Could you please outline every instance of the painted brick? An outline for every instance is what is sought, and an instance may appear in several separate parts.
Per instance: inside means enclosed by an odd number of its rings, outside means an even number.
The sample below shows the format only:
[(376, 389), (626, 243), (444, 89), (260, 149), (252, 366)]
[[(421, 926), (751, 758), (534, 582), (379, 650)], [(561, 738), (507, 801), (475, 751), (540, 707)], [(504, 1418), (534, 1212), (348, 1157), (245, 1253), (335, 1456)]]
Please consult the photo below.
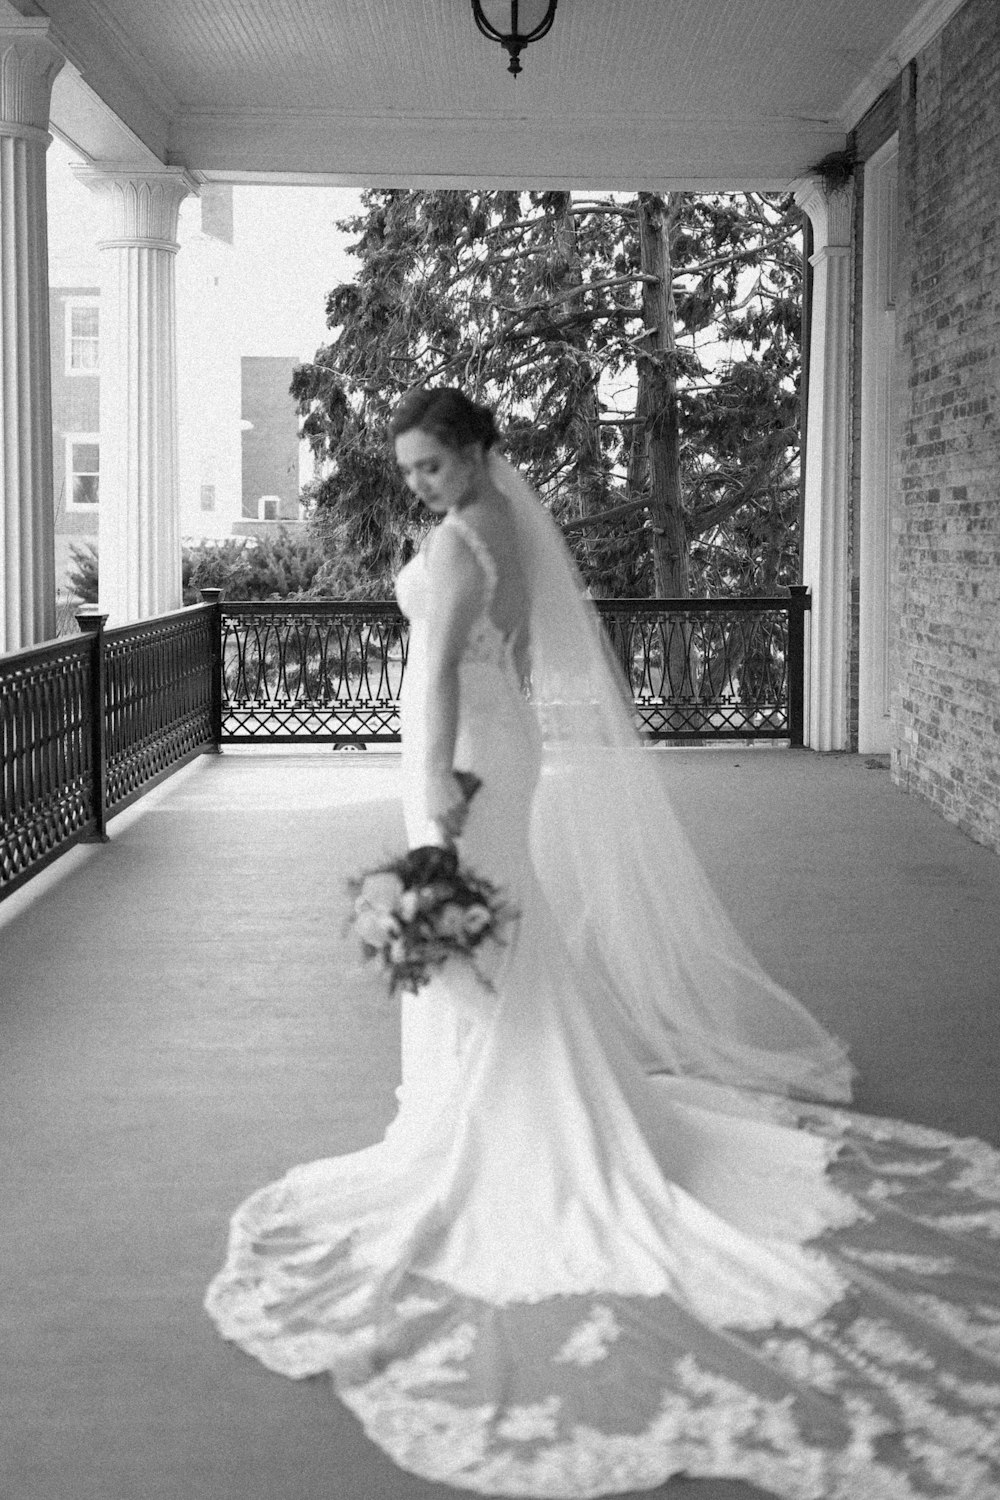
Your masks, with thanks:
[(900, 107), (900, 245), (897, 390), (901, 412), (899, 489), (893, 520), (893, 775), (899, 784), (926, 797), (971, 836), (1000, 850), (1000, 207), (1000, 9), (995, 0), (969, 0), (917, 59)]

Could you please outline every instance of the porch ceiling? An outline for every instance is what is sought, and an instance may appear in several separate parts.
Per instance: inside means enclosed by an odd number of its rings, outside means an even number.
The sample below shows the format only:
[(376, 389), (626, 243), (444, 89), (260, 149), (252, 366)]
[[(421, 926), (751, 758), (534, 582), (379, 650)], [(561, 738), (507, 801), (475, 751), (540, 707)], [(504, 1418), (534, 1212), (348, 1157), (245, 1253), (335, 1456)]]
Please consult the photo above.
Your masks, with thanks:
[(52, 125), (90, 158), (136, 156), (136, 146), (212, 179), (316, 180), (346, 184), (781, 187), (802, 174), (810, 162), (843, 145), (845, 132), (899, 68), (957, 6), (961, 0), (664, 0), (562, 0), (551, 34), (524, 54), (524, 73), (515, 81), (506, 71), (503, 53), (475, 31), (469, 0), (43, 0), (13, 0), (22, 13), (47, 14), (71, 61), (56, 84)]

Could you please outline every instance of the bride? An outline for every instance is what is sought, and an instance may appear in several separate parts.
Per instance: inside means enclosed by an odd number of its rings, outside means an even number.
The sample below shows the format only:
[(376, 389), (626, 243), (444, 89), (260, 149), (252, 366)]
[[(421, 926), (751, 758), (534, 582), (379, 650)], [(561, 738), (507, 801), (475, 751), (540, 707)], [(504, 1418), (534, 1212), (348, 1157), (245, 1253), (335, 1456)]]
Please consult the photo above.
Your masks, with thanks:
[[(391, 423), (397, 460), (408, 486), (441, 521), (398, 578), (398, 599), (412, 626), (402, 708), (404, 808), (410, 847), (459, 839), (463, 863), (502, 887), (520, 915), (484, 986), (453, 964), (403, 1002), (400, 1107), (383, 1141), (358, 1153), (302, 1164), (249, 1199), (233, 1218), (228, 1258), (205, 1302), (222, 1334), (284, 1376), (331, 1375), (337, 1393), (397, 1464), (428, 1479), (491, 1495), (577, 1498), (653, 1488), (675, 1475), (741, 1478), (789, 1500), (891, 1500), (938, 1495), (984, 1500), (999, 1493), (1000, 1369), (1000, 1157), (984, 1144), (846, 1111), (851, 1072), (843, 1048), (760, 969), (719, 907), (662, 793), (663, 760), (642, 750), (595, 617), (553, 523), (518, 474), (496, 455), (493, 415), (452, 388), (419, 389), (402, 400)], [(468, 804), (454, 771), (473, 771), (482, 787)]]

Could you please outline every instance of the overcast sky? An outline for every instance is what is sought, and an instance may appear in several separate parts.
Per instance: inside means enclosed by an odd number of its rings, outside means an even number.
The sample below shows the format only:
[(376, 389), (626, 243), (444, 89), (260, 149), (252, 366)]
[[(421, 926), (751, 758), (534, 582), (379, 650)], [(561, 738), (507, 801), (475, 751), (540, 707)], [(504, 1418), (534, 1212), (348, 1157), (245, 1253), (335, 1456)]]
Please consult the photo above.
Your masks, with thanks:
[(343, 248), (352, 239), (335, 229), (336, 221), (356, 212), (360, 195), (355, 190), (318, 187), (237, 187), (234, 191), (234, 259), (255, 295), (243, 351), (247, 355), (291, 354), (309, 358), (326, 338), (324, 310), (326, 295), (339, 282), (353, 278), (358, 264)]
[[(356, 212), (360, 196), (356, 190), (321, 187), (242, 187), (234, 189), (234, 231), (233, 267), (247, 292), (248, 314), (241, 338), (241, 352), (247, 355), (289, 355), (307, 359), (326, 338), (324, 311), (326, 295), (334, 285), (353, 276), (357, 262), (344, 251), (350, 239), (335, 228), (336, 221)], [(54, 284), (94, 280), (99, 274), (96, 244), (103, 231), (102, 208), (98, 198), (74, 179), (69, 164), (77, 158), (56, 138), (48, 152), (49, 242)], [(200, 207), (193, 197), (182, 204), (179, 234), (182, 246), (186, 235), (200, 229)]]

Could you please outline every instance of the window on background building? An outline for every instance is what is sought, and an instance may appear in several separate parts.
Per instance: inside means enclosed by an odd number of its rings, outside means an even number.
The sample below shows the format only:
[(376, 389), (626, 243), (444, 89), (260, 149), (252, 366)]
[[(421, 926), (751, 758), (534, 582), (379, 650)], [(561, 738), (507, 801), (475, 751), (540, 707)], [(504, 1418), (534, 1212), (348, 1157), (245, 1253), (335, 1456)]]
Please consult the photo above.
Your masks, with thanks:
[(266, 521), (272, 521), (279, 519), (279, 513), (280, 499), (276, 496), (264, 496), (261, 501), (262, 509), (262, 518)]
[(96, 376), (99, 372), (99, 307), (96, 299), (71, 299), (66, 302), (66, 374)]
[(99, 440), (97, 435), (73, 434), (66, 438), (67, 509), (95, 510), (99, 502)]
[(200, 491), (200, 504), (202, 512), (210, 512), (215, 510), (216, 502), (216, 489), (214, 484), (202, 484)]

